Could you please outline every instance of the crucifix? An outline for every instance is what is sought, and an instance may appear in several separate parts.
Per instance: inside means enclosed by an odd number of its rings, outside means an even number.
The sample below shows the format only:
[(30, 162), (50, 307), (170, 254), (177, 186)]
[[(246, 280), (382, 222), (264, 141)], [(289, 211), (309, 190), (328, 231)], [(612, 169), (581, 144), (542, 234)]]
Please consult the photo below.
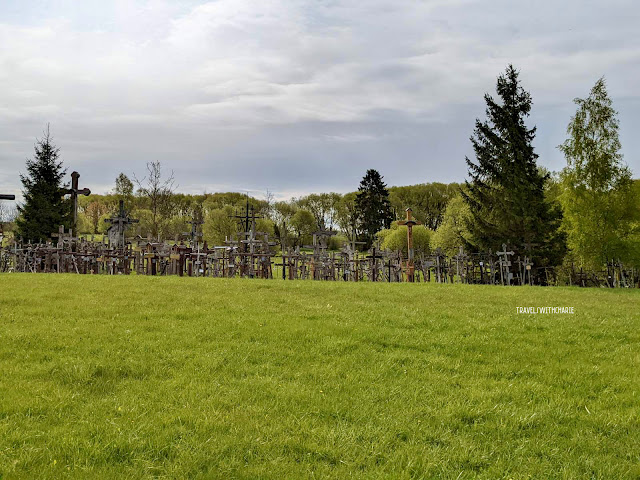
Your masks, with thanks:
[(78, 204), (77, 199), (78, 195), (82, 195), (89, 196), (91, 193), (90, 189), (86, 188), (82, 189), (79, 189), (78, 182), (80, 175), (77, 171), (73, 171), (71, 175), (72, 179), (72, 184), (70, 189), (64, 190), (64, 193), (70, 195), (73, 203), (73, 230), (77, 232), (77, 210)]
[(131, 224), (140, 222), (139, 220), (130, 218), (124, 207), (124, 200), (119, 200), (119, 213), (115, 216), (109, 219), (105, 219), (105, 222), (112, 223), (107, 232), (110, 244), (116, 248), (124, 248), (125, 244), (125, 229)]
[(412, 209), (407, 207), (406, 212), (406, 219), (403, 221), (399, 221), (397, 225), (407, 225), (408, 258), (407, 263), (407, 282), (415, 282), (415, 274), (413, 240), (413, 234), (412, 229), (414, 225), (420, 225), (422, 223), (412, 218)]

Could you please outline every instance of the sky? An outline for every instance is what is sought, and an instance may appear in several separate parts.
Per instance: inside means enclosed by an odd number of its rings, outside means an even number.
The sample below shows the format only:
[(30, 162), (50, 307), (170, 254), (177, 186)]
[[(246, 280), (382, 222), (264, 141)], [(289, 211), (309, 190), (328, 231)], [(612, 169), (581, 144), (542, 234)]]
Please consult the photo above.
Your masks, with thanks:
[(470, 140), (476, 118), (485, 118), (484, 93), (495, 94), (496, 77), (511, 63), (519, 70), (523, 87), (531, 93), (534, 103), (528, 126), (537, 125), (535, 145), (540, 164), (555, 172), (566, 164), (557, 146), (565, 140), (567, 124), (575, 111), (574, 98), (585, 97), (598, 78), (604, 76), (619, 119), (624, 158), (636, 178), (640, 176), (640, 27), (640, 4), (632, 0), (589, 1), (505, 0), (219, 0), (215, 1), (173, 0), (3, 0), (0, 4), (0, 193), (21, 193), (19, 176), (48, 124), (65, 166), (81, 173), (80, 185), (100, 194), (110, 191), (119, 172), (143, 178), (146, 162), (159, 161), (166, 172), (173, 171), (180, 192), (244, 191), (260, 197), (269, 190), (278, 200), (320, 191), (353, 192), (368, 168), (379, 169), (388, 185), (463, 181), (467, 175), (465, 156), (473, 156)]

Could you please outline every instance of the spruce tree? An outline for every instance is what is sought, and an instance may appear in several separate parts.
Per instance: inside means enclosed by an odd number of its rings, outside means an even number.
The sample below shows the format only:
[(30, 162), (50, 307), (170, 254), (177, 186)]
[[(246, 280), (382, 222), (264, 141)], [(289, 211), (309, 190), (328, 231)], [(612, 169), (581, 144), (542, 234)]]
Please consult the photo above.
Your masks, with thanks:
[(361, 181), (358, 190), (355, 201), (355, 206), (358, 213), (359, 227), (361, 234), (360, 240), (365, 242), (365, 247), (369, 248), (372, 244), (375, 237), (376, 233), (384, 228), (389, 228), (393, 217), (389, 197), (389, 193), (384, 182), (379, 172), (373, 169), (369, 169)]
[(62, 180), (66, 172), (59, 158), (59, 149), (53, 145), (48, 126), (44, 137), (36, 142), (34, 159), (26, 161), (28, 175), (20, 175), (23, 186), (23, 193), (24, 203), (18, 207), (20, 215), (17, 221), (17, 235), (25, 241), (42, 242), (49, 238), (62, 225), (69, 229), (72, 222), (71, 205), (70, 201), (64, 199), (64, 187)]
[(472, 241), (477, 249), (498, 251), (504, 242), (515, 251), (516, 256), (529, 254), (525, 246), (533, 247), (533, 260), (536, 267), (552, 266), (560, 263), (566, 250), (564, 235), (560, 233), (561, 211), (558, 205), (553, 205), (545, 200), (545, 187), (548, 177), (537, 165), (538, 156), (534, 151), (532, 143), (537, 129), (525, 126), (525, 118), (529, 116), (532, 105), (531, 95), (523, 89), (519, 82), (519, 72), (510, 64), (504, 73), (498, 77), (496, 89), (500, 102), (493, 99), (489, 94), (485, 95), (487, 119), (483, 122), (477, 119), (471, 140), (476, 159), (475, 163), (466, 157), (470, 179), (461, 193), (472, 213), (468, 227), (472, 236)]

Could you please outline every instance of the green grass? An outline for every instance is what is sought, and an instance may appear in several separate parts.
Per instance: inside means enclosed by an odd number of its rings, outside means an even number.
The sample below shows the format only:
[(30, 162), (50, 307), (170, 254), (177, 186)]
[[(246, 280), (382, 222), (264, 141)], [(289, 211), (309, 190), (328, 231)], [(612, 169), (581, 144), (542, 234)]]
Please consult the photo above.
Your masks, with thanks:
[[(511, 288), (461, 285), (294, 282), (246, 280), (0, 274), (0, 478), (416, 478), (580, 478), (640, 478), (640, 291), (566, 288)], [(515, 306), (575, 306), (576, 315), (517, 315)]]

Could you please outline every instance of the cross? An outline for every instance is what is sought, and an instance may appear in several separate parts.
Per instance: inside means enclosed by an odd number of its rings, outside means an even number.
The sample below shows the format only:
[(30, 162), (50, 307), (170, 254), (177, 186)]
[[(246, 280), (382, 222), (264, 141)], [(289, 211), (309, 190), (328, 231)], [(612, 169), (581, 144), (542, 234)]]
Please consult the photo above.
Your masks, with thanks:
[(510, 273), (508, 267), (511, 266), (511, 262), (509, 260), (509, 256), (515, 253), (512, 251), (507, 251), (507, 247), (506, 244), (502, 244), (502, 252), (495, 252), (499, 256), (504, 257), (499, 260), (500, 265), (501, 281), (503, 286), (505, 283), (504, 273), (506, 275), (507, 284), (511, 285), (510, 284)]
[[(15, 195), (7, 194), (0, 194), (0, 200), (15, 200)], [(2, 222), (2, 218), (0, 218), (0, 247), (2, 246), (3, 230)]]
[(194, 214), (193, 219), (185, 223), (192, 225), (191, 232), (182, 234), (186, 236), (190, 236), (192, 246), (196, 243), (198, 238), (203, 236), (202, 232), (198, 232), (198, 226), (204, 224), (204, 221), (197, 219)]
[(371, 250), (371, 254), (365, 257), (371, 260), (371, 281), (377, 281), (378, 271), (378, 266), (377, 259), (383, 259), (384, 257), (377, 251), (376, 246), (373, 246)]
[(415, 278), (414, 273), (415, 270), (414, 261), (413, 236), (412, 229), (414, 225), (420, 225), (420, 222), (412, 218), (412, 209), (407, 207), (406, 212), (406, 219), (403, 221), (399, 221), (397, 225), (406, 225), (408, 230), (407, 231), (408, 252), (407, 269), (407, 278), (408, 282), (414, 282)]
[(330, 237), (336, 235), (338, 232), (331, 230), (321, 229), (312, 233), (313, 237), (313, 241), (314, 251), (318, 245), (322, 249), (326, 249), (328, 245), (328, 241)]
[(109, 241), (114, 244), (116, 248), (123, 248), (125, 244), (125, 230), (128, 225), (139, 222), (139, 220), (130, 218), (124, 207), (124, 200), (119, 200), (119, 214), (109, 219), (105, 219), (105, 222), (111, 223), (111, 227), (108, 228)]
[(72, 184), (70, 189), (63, 190), (65, 194), (70, 194), (73, 202), (73, 229), (77, 231), (77, 199), (78, 195), (83, 194), (81, 195), (89, 196), (92, 192), (87, 188), (79, 189), (78, 184), (78, 180), (80, 175), (77, 171), (73, 171), (71, 175), (72, 179)]

